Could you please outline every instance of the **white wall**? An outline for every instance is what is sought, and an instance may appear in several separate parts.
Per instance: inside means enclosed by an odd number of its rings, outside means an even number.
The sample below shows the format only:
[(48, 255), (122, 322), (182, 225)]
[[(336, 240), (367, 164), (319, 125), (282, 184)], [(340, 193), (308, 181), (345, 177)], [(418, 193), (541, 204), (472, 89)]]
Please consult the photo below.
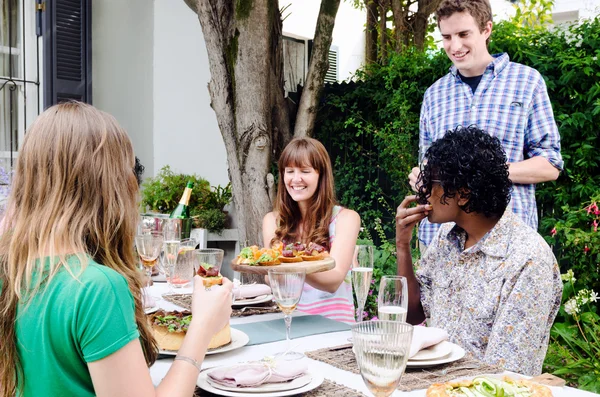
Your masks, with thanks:
[(92, 12), (92, 82), (93, 105), (113, 115), (128, 132), (136, 153), (146, 168), (145, 176), (152, 176), (154, 166), (153, 121), (153, 75), (152, 70), (153, 58), (153, 7), (148, 5), (148, 0), (94, 0)]
[[(332, 39), (332, 46), (337, 46), (339, 51), (338, 66), (338, 77), (340, 81), (348, 79), (364, 64), (365, 43), (364, 26), (366, 22), (366, 11), (356, 9), (348, 2), (342, 0), (337, 14)], [(283, 33), (292, 36), (313, 39), (321, 1), (317, 0), (280, 0), (280, 8), (288, 7), (284, 12)]]
[(188, 8), (182, 0), (154, 0), (154, 153), (155, 157), (154, 170), (157, 171), (166, 164), (176, 171), (184, 173), (195, 173), (205, 178), (213, 185), (224, 185), (228, 184), (227, 165), (225, 147), (217, 123), (215, 114), (210, 105), (210, 99), (207, 87), (210, 77), (208, 58), (200, 25), (196, 15)]

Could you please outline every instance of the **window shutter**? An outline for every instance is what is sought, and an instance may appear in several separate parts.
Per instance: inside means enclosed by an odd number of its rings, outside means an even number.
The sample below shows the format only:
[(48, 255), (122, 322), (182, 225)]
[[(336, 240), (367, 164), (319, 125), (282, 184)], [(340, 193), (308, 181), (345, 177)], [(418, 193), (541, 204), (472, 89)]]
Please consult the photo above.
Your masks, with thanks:
[(72, 99), (88, 103), (92, 103), (91, 58), (91, 0), (45, 0), (43, 26), (44, 66), (44, 108)]
[(338, 53), (337, 49), (330, 49), (328, 56), (329, 67), (324, 79), (325, 83), (336, 83), (338, 80)]

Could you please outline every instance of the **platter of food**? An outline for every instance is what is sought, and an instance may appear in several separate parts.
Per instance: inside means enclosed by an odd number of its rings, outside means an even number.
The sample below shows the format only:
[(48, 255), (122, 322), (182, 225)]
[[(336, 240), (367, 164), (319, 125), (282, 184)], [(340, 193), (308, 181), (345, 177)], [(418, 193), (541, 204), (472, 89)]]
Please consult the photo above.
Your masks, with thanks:
[(557, 397), (556, 391), (560, 392), (561, 388), (550, 387), (522, 378), (517, 378), (510, 376), (486, 375), (482, 375), (469, 379), (460, 379), (442, 383), (436, 383), (430, 386), (426, 392), (426, 397), (479, 397), (502, 396), (527, 397)]
[(263, 275), (267, 274), (269, 269), (275, 268), (284, 271), (295, 271), (304, 270), (308, 274), (330, 270), (335, 267), (335, 262), (323, 246), (313, 243), (306, 245), (299, 243), (295, 243), (284, 246), (281, 244), (277, 244), (272, 248), (261, 248), (254, 246), (244, 248), (236, 258), (232, 261), (231, 266), (232, 270), (247, 273)]

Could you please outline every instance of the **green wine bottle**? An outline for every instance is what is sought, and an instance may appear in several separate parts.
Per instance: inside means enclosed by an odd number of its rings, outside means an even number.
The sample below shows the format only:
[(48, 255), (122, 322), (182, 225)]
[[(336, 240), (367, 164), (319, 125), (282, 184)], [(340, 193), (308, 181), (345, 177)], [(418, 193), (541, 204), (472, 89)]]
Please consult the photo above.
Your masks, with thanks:
[(179, 202), (176, 208), (171, 212), (170, 217), (171, 218), (185, 219), (190, 217), (189, 210), (189, 202), (191, 195), (193, 187), (194, 186), (192, 181), (189, 181)]

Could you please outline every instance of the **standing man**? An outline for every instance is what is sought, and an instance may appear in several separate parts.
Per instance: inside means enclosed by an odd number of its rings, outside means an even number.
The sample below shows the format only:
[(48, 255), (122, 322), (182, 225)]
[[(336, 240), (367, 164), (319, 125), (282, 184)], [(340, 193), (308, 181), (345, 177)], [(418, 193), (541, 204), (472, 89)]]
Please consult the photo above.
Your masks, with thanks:
[[(443, 41), (445, 52), (453, 63), (449, 73), (434, 83), (425, 93), (420, 116), (420, 162), (426, 161), (425, 152), (432, 143), (457, 127), (474, 125), (500, 140), (508, 158), (509, 176), (514, 185), (509, 207), (527, 224), (537, 231), (538, 223), (534, 184), (557, 179), (563, 163), (560, 153), (560, 138), (543, 78), (535, 69), (510, 61), (507, 53), (490, 55), (487, 46), (492, 30), (492, 11), (488, 0), (444, 0), (436, 12), (436, 16)], [(419, 230), (419, 240), (425, 246), (429, 245), (439, 226), (431, 223), (424, 219)], [(415, 192), (420, 169), (415, 167), (409, 176), (410, 183)]]

